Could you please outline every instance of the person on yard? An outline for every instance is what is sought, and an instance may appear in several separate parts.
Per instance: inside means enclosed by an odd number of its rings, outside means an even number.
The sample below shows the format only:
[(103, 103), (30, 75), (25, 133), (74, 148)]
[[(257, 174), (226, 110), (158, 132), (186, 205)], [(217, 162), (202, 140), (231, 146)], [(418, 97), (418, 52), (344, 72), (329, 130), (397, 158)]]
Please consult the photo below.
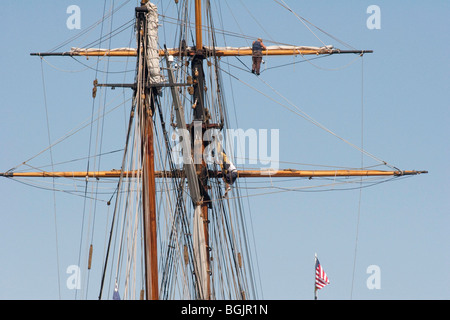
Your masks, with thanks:
[(261, 38), (258, 38), (257, 40), (253, 42), (252, 47), (252, 73), (256, 73), (256, 75), (260, 75), (260, 67), (262, 60), (262, 55), (263, 57), (262, 51), (267, 49), (265, 45), (263, 43)]

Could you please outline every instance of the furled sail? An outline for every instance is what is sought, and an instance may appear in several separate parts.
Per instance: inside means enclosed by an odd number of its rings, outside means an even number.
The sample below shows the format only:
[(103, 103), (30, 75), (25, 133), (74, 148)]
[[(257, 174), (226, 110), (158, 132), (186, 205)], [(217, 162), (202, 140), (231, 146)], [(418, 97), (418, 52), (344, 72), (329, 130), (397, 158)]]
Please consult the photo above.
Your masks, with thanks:
[(148, 13), (146, 14), (147, 26), (147, 34), (146, 45), (147, 55), (148, 77), (149, 84), (160, 83), (162, 79), (161, 78), (159, 62), (158, 37), (158, 17), (157, 6), (151, 2), (147, 2), (145, 6), (147, 7)]

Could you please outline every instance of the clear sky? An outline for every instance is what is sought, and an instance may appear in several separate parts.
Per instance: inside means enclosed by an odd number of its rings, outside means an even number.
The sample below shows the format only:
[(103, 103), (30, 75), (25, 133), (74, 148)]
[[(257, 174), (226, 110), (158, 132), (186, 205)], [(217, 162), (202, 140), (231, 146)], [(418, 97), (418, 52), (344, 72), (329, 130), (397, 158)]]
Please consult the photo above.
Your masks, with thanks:
[[(356, 167), (380, 164), (340, 139), (299, 116), (299, 109), (339, 136), (384, 161), (403, 170), (428, 170), (429, 174), (390, 181), (359, 190), (359, 184), (351, 184), (352, 190), (338, 190), (340, 186), (309, 189), (307, 180), (276, 185), (294, 190), (259, 189), (256, 183), (247, 184), (249, 212), (257, 251), (259, 275), (263, 299), (313, 299), (314, 253), (318, 256), (332, 283), (319, 291), (319, 299), (450, 299), (450, 205), (449, 171), (450, 69), (450, 2), (443, 0), (432, 1), (285, 1), (296, 13), (327, 33), (310, 26), (311, 31), (293, 14), (280, 5), (283, 1), (221, 0), (222, 16), (215, 23), (216, 28), (265, 39), (266, 46), (278, 43), (318, 46), (329, 44), (342, 49), (355, 48), (375, 51), (361, 58), (354, 55), (339, 55), (308, 61), (301, 57), (265, 57), (260, 78), (248, 73), (249, 57), (224, 59), (222, 66), (240, 80), (223, 75), (226, 86), (226, 99), (232, 126), (247, 129), (278, 129), (280, 133), (280, 167), (301, 169), (324, 168), (320, 166)], [(5, 0), (0, 3), (2, 14), (0, 21), (2, 55), (0, 141), (0, 173), (16, 167), (45, 148), (90, 117), (92, 110), (92, 82), (95, 78), (95, 59), (75, 61), (68, 57), (39, 58), (30, 56), (31, 52), (48, 51), (63, 43), (59, 51), (88, 44), (101, 34), (100, 25), (71, 42), (64, 42), (85, 30), (101, 18), (105, 5), (118, 7), (126, 1), (19, 1)], [(83, 197), (36, 188), (9, 179), (0, 179), (0, 219), (0, 299), (74, 299), (75, 293), (66, 286), (66, 267), (77, 264)], [(84, 129), (51, 151), (56, 163), (86, 156), (90, 130)], [(125, 122), (122, 118), (112, 127), (105, 126), (104, 136), (112, 138), (102, 149), (106, 153), (123, 148)], [(130, 1), (103, 27), (115, 29), (133, 19), (136, 1)], [(132, 31), (129, 27), (109, 43), (113, 47), (135, 47)], [(70, 15), (66, 10), (71, 5), (78, 5), (81, 15), (80, 29), (69, 29), (66, 22)], [(240, 37), (218, 36), (219, 45), (246, 46), (253, 40)], [(111, 62), (110, 70), (134, 70), (134, 61), (121, 58)], [(108, 91), (105, 101), (118, 106), (123, 99), (122, 91)], [(133, 81), (133, 72), (109, 74), (109, 81)], [(48, 151), (27, 163), (37, 167), (50, 163)], [(104, 171), (120, 167), (120, 156), (103, 160)], [(58, 168), (85, 171), (87, 162), (74, 162)], [(170, 32), (160, 31), (160, 44), (174, 45)], [(173, 14), (173, 1), (165, 2), (161, 14)], [(112, 112), (112, 117), (125, 115), (130, 103)], [(379, 18), (379, 29), (368, 28), (372, 18)], [(372, 5), (379, 7), (379, 17), (366, 10)], [(297, 113), (287, 110), (285, 98), (292, 102)], [(369, 288), (375, 275), (380, 287)], [(98, 72), (99, 79), (106, 81), (104, 73)], [(334, 183), (333, 178), (317, 184)]]

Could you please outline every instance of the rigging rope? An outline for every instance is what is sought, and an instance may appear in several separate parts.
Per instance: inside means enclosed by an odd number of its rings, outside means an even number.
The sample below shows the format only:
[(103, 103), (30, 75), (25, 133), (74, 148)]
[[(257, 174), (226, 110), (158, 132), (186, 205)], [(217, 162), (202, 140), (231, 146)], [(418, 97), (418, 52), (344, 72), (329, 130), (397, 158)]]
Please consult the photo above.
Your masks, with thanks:
[[(71, 130), (65, 135), (56, 140), (49, 146), (45, 148), (33, 156), (21, 163), (8, 170), (7, 172), (11, 172), (15, 171), (20, 167), (29, 164), (27, 163), (36, 158), (48, 150), (53, 147), (74, 135), (89, 126), (94, 122), (99, 120), (102, 118), (96, 118), (92, 120), (90, 116), (89, 118)], [(112, 112), (118, 108), (124, 105), (133, 98), (130, 98), (125, 101), (115, 106), (110, 110), (103, 115), (103, 117)], [(114, 97), (108, 104), (109, 105), (113, 103), (118, 97)], [(83, 159), (87, 159), (95, 156), (88, 156)]]
[(116, 7), (116, 9), (105, 14), (105, 9), (104, 11), (101, 19), (100, 19), (82, 31), (70, 38), (66, 40), (52, 49), (47, 51), (50, 52), (55, 52), (55, 51), (72, 42), (76, 39), (89, 32), (93, 30), (99, 25), (103, 25), (104, 20), (108, 19), (108, 18), (114, 14), (128, 3), (131, 0), (126, 0), (125, 2), (120, 5)]
[(304, 56), (304, 55), (300, 53), (300, 54), (304, 60), (313, 66), (319, 69), (327, 71), (339, 71), (344, 69), (348, 67), (357, 61), (358, 58), (363, 56), (363, 54), (361, 54), (357, 56), (352, 60), (346, 64), (340, 67), (336, 68), (328, 68), (322, 67), (312, 63), (311, 60), (314, 60), (314, 57), (313, 59), (309, 59)]
[[(253, 251), (255, 256), (256, 264), (256, 270), (261, 292), (261, 296), (263, 297), (262, 282), (259, 264), (258, 253), (256, 246), (255, 233), (253, 229), (253, 225), (252, 212), (249, 198), (247, 197), (248, 216), (250, 221), (253, 238)], [(236, 127), (239, 127), (238, 122), (236, 103), (235, 98), (232, 79), (229, 76), (229, 83), (231, 90), (232, 103), (234, 112), (234, 116), (236, 124)], [(258, 297), (258, 291), (256, 287), (256, 281), (255, 276), (252, 271), (252, 279), (253, 277), (252, 285), (253, 291), (256, 298)], [(225, 121), (226, 127), (230, 127), (229, 120), (228, 112), (225, 112)], [(240, 181), (236, 181), (237, 185), (239, 185), (239, 188), (236, 189), (239, 197), (240, 193)], [(225, 33), (222, 33), (223, 39), (226, 47), (227, 43), (225, 36)], [(224, 29), (222, 16), (220, 15), (221, 26), (223, 30)], [(247, 187), (247, 179), (244, 179), (244, 183)], [(229, 72), (230, 72), (230, 64), (227, 63)], [(248, 260), (253, 262), (251, 255)], [(234, 159), (236, 159), (236, 155), (232, 155)], [(246, 194), (248, 195), (248, 190), (246, 190)], [(241, 202), (239, 202), (239, 206), (241, 207)], [(220, 10), (220, 2), (218, 2)], [(250, 263), (250, 267), (251, 265), (254, 263)], [(219, 11), (221, 14), (222, 10)], [(227, 199), (228, 204), (229, 200)]]
[(275, 2), (279, 4), (286, 9), (295, 15), (304, 25), (323, 45), (324, 46), (326, 46), (326, 44), (310, 29), (303, 20), (303, 19), (298, 16), (293, 10), (288, 7), (284, 1), (283, 0), (283, 4), (280, 3), (276, 0), (274, 0)]
[(311, 22), (304, 18), (300, 16), (295, 12), (282, 0), (283, 4), (277, 1), (277, 0), (273, 0), (277, 3), (292, 13), (297, 17), (297, 19), (301, 21), (308, 29), (320, 42), (326, 46), (322, 40), (304, 23), (307, 22), (318, 30), (332, 38), (347, 47), (351, 49), (356, 50), (356, 49), (346, 43), (320, 28), (313, 24)]
[[(95, 147), (94, 154), (101, 154), (102, 152), (103, 141), (104, 123), (105, 117), (104, 117), (106, 102), (107, 90), (102, 90), (101, 92), (103, 95), (103, 105), (99, 98), (98, 117), (102, 119), (102, 121), (97, 123), (97, 129)], [(89, 242), (92, 244), (94, 237), (95, 225), (97, 209), (97, 202), (93, 201), (91, 204), (90, 214), (92, 217), (89, 221), (89, 229), (92, 225), (92, 230), (90, 235), (88, 231), (87, 236), (86, 247)], [(97, 179), (94, 184), (91, 188), (91, 197), (95, 199), (98, 195), (99, 184)], [(110, 59), (108, 58), (104, 66), (106, 73), (105, 77), (105, 81), (107, 84), (109, 73), (108, 75), (109, 65)], [(99, 168), (100, 166), (102, 157), (94, 157), (94, 168)], [(86, 287), (86, 297), (87, 297), (89, 286), (90, 272), (88, 272), (87, 282)], [(112, 34), (113, 22), (113, 15), (111, 15), (109, 29), (110, 27), (110, 34)], [(110, 12), (114, 12), (115, 1), (113, 0), (111, 2)], [(109, 37), (108, 48), (111, 49), (111, 37)], [(98, 57), (97, 62), (100, 62), (100, 57)], [(101, 35), (100, 44), (103, 40)], [(97, 80), (97, 70), (95, 78)], [(90, 238), (90, 242), (88, 239)], [(102, 29), (103, 31), (103, 24)], [(106, 6), (106, 0), (105, 1)]]
[[(58, 234), (57, 219), (56, 198), (56, 194), (53, 190), (53, 204), (54, 222), (55, 233), (56, 257), (58, 285), (58, 292), (60, 299), (61, 297), (60, 273), (59, 258), (59, 249)], [(48, 109), (46, 91), (43, 64), (41, 58), (41, 74), (43, 90), (44, 103), (46, 118), (47, 127), (47, 131), (50, 155), (51, 165), (53, 171), (54, 171), (54, 167), (53, 154), (51, 146), (51, 141), (50, 126), (48, 113)], [(53, 188), (54, 190), (55, 184), (55, 178), (52, 178)]]
[[(95, 108), (95, 103), (96, 95), (93, 95), (92, 100), (91, 117), (91, 121), (89, 137), (88, 150), (88, 156), (86, 172), (90, 172), (90, 156), (92, 151), (93, 127), (94, 112)], [(91, 236), (91, 241), (89, 241), (91, 225), (91, 216), (93, 215), (95, 221), (95, 208), (93, 213), (92, 211), (92, 201), (87, 222), (86, 243), (86, 247), (85, 252), (87, 252), (87, 247), (92, 240), (92, 233)], [(85, 223), (84, 223), (86, 211), (87, 201), (87, 197), (85, 197), (83, 209), (83, 213), (81, 233), (81, 238), (84, 232)], [(90, 272), (88, 270), (86, 280), (86, 285), (85, 292), (87, 297), (88, 292), (89, 288)], [(102, 19), (100, 34), (100, 44), (101, 46), (103, 35), (104, 23), (105, 19)], [(85, 186), (85, 195), (87, 195), (88, 189), (89, 179), (86, 179)], [(106, 6), (107, 0), (105, 0), (103, 7), (103, 16), (105, 16)], [(96, 62), (96, 70), (98, 70), (98, 66), (100, 61), (100, 57), (97, 57)], [(98, 130), (101, 125), (97, 125), (97, 130), (96, 149), (98, 144)], [(94, 190), (95, 186), (92, 184), (91, 191), (91, 197), (93, 197)], [(81, 248), (83, 240), (81, 239), (80, 242), (80, 251), (79, 255), (81, 255)], [(100, 99), (99, 101), (99, 115), (101, 114)], [(97, 79), (98, 71), (95, 71), (95, 79)], [(96, 161), (94, 161), (94, 170), (96, 165)], [(94, 185), (98, 186), (98, 182)], [(92, 232), (95, 230), (92, 228)], [(102, 94), (104, 91), (102, 89)], [(112, 15), (111, 20), (112, 22)]]
[(265, 81), (259, 78), (261, 82), (265, 84), (268, 87), (275, 93), (287, 102), (287, 103), (299, 111), (296, 111), (290, 108), (286, 105), (278, 101), (259, 90), (247, 83), (242, 80), (235, 75), (230, 73), (223, 69), (220, 69), (231, 77), (237, 80), (245, 85), (261, 94), (267, 98), (278, 104), (284, 108), (301, 117), (310, 122), (316, 126), (331, 134), (344, 142), (350, 146), (379, 162), (384, 164), (396, 170), (399, 170), (396, 167), (379, 158), (365, 150), (363, 150), (359, 147), (335, 133), (314, 119), (303, 111), (296, 105), (290, 101), (285, 97), (279, 93), (276, 89), (271, 86)]
[[(360, 188), (358, 206), (357, 218), (356, 227), (356, 233), (354, 253), (353, 269), (352, 276), (352, 282), (350, 296), (350, 300), (353, 297), (354, 281), (356, 267), (357, 253), (359, 233), (359, 229), (361, 209), (362, 192), (362, 188)], [(363, 150), (364, 142), (364, 61), (362, 57), (361, 62), (361, 147)], [(361, 169), (364, 165), (364, 159), (361, 155)], [(362, 183), (362, 176), (361, 178), (361, 185)]]

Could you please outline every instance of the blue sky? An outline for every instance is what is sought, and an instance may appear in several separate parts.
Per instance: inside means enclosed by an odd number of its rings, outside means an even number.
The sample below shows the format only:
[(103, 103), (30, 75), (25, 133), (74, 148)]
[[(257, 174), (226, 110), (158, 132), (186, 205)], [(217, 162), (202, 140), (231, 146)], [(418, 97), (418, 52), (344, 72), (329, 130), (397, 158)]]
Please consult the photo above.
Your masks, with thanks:
[[(448, 299), (450, 295), (450, 261), (449, 140), (450, 100), (449, 25), (450, 3), (446, 1), (340, 1), (284, 1), (298, 14), (335, 37), (330, 37), (314, 28), (315, 36), (297, 18), (274, 1), (229, 1), (221, 1), (223, 28), (232, 32), (263, 38), (269, 46), (271, 41), (301, 45), (321, 46), (322, 42), (346, 49), (336, 38), (356, 48), (375, 50), (361, 58), (350, 55), (338, 55), (306, 62), (300, 57), (267, 57), (260, 78), (242, 70), (251, 63), (249, 57), (224, 59), (223, 69), (232, 71), (241, 81), (230, 80), (225, 73), (227, 101), (232, 127), (280, 130), (280, 158), (286, 168), (311, 169), (310, 164), (344, 167), (360, 167), (362, 155), (352, 147), (264, 96), (258, 90), (286, 105), (285, 97), (301, 110), (340, 136), (381, 159), (403, 170), (428, 170), (429, 174), (391, 181), (359, 190), (308, 192), (291, 191), (260, 195), (258, 189), (248, 189), (248, 202), (258, 257), (258, 266), (264, 299), (313, 299), (314, 256), (316, 252), (332, 283), (319, 292), (319, 299)], [(7, 171), (34, 156), (49, 145), (49, 136), (52, 143), (91, 116), (92, 104), (91, 93), (95, 72), (70, 58), (48, 57), (44, 62), (28, 53), (49, 50), (85, 30), (102, 16), (104, 1), (1, 1), (2, 63), (1, 142), (0, 172)], [(83, 198), (31, 187), (8, 179), (0, 179), (1, 223), (0, 299), (73, 299), (76, 294), (65, 286), (67, 266), (77, 264)], [(52, 149), (53, 161), (59, 162), (84, 156), (88, 150), (89, 132), (85, 130)], [(103, 147), (105, 152), (123, 148), (125, 121), (121, 119), (128, 109), (120, 107), (111, 113), (115, 125), (105, 125), (104, 135), (112, 139)], [(67, 29), (67, 7), (74, 4), (81, 8), (81, 30)], [(131, 1), (114, 16), (113, 27), (117, 27), (133, 18), (136, 1)], [(381, 29), (370, 30), (366, 24), (369, 5), (377, 5), (381, 11)], [(86, 44), (98, 38), (101, 30), (97, 28), (63, 47), (59, 51)], [(367, 267), (379, 266), (381, 289), (367, 288)], [(111, 47), (134, 46), (130, 28), (111, 41)], [(249, 43), (241, 37), (226, 37), (226, 46), (245, 46)], [(34, 166), (48, 165), (50, 157), (48, 151), (29, 163)], [(107, 91), (106, 101), (117, 104), (122, 98), (122, 92)], [(55, 220), (58, 232), (60, 283), (58, 291), (55, 228)], [(103, 160), (104, 170), (121, 167), (113, 156)], [(127, 76), (111, 74), (109, 80), (132, 81), (134, 72), (128, 72)], [(160, 33), (160, 39), (170, 47), (175, 43), (170, 33)], [(124, 70), (126, 62), (122, 57), (119, 63), (111, 61), (111, 69)], [(85, 170), (85, 161), (67, 165), (72, 170)], [(308, 182), (295, 181), (282, 187), (308, 186)], [(372, 158), (363, 157), (364, 166), (378, 164)], [(172, 1), (164, 4), (164, 14), (173, 11)], [(46, 104), (44, 98), (41, 66), (44, 72)], [(96, 59), (80, 60), (93, 67)], [(105, 82), (105, 74), (99, 73), (98, 78)], [(134, 59), (126, 69), (134, 69)], [(116, 7), (125, 1), (115, 1)]]

